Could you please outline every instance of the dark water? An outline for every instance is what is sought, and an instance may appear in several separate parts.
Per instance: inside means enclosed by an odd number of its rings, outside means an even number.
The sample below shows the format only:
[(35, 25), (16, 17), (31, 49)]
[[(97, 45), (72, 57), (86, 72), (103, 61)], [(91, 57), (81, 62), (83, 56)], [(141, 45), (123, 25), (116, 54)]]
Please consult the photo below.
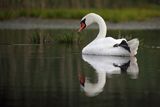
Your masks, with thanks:
[[(141, 44), (136, 58), (103, 57), (85, 56), (82, 57), (81, 52), (82, 47), (84, 46), (95, 37), (97, 31), (90, 31), (82, 32), (82, 36), (86, 36), (84, 40), (81, 44), (62, 44), (54, 42), (49, 42), (45, 44), (33, 44), (32, 37), (34, 30), (0, 30), (0, 41), (0, 106), (3, 107), (55, 107), (103, 107), (139, 107), (146, 106), (144, 107), (156, 106), (160, 104), (160, 56), (160, 31), (156, 30), (120, 31), (108, 31), (109, 35), (118, 35), (116, 34), (127, 35), (132, 38), (136, 37), (140, 39)], [(72, 32), (71, 30), (56, 30), (48, 31), (42, 31), (44, 36), (49, 33), (55, 35), (59, 33)], [(127, 69), (122, 69), (114, 65), (122, 66)], [(94, 35), (92, 36), (87, 36), (85, 35)]]

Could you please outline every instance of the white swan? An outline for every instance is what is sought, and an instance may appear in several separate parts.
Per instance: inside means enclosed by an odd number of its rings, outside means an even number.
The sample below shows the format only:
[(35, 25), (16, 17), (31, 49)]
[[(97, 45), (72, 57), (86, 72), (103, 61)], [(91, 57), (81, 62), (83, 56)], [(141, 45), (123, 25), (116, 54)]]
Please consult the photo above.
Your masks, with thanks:
[(80, 31), (81, 31), (85, 28), (93, 23), (97, 23), (99, 27), (99, 32), (96, 38), (90, 43), (85, 47), (83, 48), (82, 53), (82, 54), (86, 54), (103, 55), (107, 55), (124, 56), (135, 56), (137, 53), (138, 48), (139, 44), (139, 40), (137, 39), (133, 39), (129, 41), (123, 38), (121, 39), (115, 39), (111, 37), (106, 37), (107, 27), (105, 23), (105, 22), (102, 17), (94, 13), (90, 13), (83, 17), (80, 23), (81, 24), (79, 30)]
[(95, 96), (102, 92), (104, 87), (106, 83), (106, 75), (110, 77), (114, 74), (121, 74), (122, 72), (127, 74), (131, 77), (129, 78), (136, 79), (138, 76), (139, 70), (136, 57), (124, 57), (106, 56), (101, 56), (87, 55), (83, 55), (83, 60), (87, 62), (96, 70), (97, 76), (97, 81), (96, 83), (92, 83), (86, 78), (88, 77), (78, 76), (80, 77), (80, 81), (82, 89), (83, 89), (87, 96)]

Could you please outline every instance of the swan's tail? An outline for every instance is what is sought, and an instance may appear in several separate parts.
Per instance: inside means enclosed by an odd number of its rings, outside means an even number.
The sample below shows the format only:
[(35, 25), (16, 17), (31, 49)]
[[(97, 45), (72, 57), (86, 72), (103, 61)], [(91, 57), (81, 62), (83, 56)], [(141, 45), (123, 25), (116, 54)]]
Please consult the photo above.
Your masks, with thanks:
[(129, 41), (128, 40), (128, 44), (130, 48), (131, 52), (131, 56), (135, 56), (137, 53), (138, 48), (139, 44), (139, 40), (136, 38), (134, 39), (133, 39)]

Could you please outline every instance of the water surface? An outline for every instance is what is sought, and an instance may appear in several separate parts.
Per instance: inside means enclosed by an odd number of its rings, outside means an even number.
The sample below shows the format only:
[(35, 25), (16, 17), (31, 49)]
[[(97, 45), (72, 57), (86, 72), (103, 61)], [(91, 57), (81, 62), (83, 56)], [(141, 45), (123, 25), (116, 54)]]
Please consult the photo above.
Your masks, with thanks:
[[(159, 105), (160, 93), (160, 84), (159, 86), (160, 78), (160, 43), (159, 30), (134, 30), (124, 31), (119, 30), (109, 31), (109, 35), (116, 35), (115, 38), (119, 36), (127, 35), (128, 38), (132, 38), (136, 37), (140, 39), (141, 44), (136, 58), (104, 57), (84, 56), (81, 55), (81, 51), (84, 46), (95, 37), (97, 30), (89, 30), (80, 34), (83, 38), (83, 42), (79, 44), (66, 44), (58, 43), (53, 40), (53, 42), (48, 42), (45, 44), (34, 43), (32, 37), (36, 31), (37, 32), (46, 36), (47, 34), (58, 35), (56, 34), (62, 35), (66, 32), (74, 32), (70, 30), (5, 30), (1, 30), (0, 41), (0, 106), (5, 107), (28, 107), (33, 106), (46, 107), (50, 106), (59, 107), (82, 107), (80, 106), (89, 107), (118, 107), (126, 107), (131, 106), (131, 107), (154, 106)], [(93, 90), (86, 91), (85, 87), (87, 82)], [(114, 65), (120, 66), (125, 65), (126, 69), (125, 71)]]

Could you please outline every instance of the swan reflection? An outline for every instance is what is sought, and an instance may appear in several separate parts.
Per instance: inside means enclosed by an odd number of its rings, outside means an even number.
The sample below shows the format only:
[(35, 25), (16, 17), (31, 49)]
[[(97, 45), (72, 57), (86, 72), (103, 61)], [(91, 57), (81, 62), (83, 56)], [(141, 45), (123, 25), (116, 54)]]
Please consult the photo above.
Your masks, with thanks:
[(106, 56), (101, 56), (87, 55), (83, 55), (82, 57), (84, 61), (90, 64), (95, 70), (97, 74), (97, 81), (96, 83), (92, 83), (85, 77), (83, 75), (79, 75), (79, 78), (82, 89), (83, 89), (87, 96), (95, 96), (99, 94), (99, 93), (103, 91), (103, 87), (105, 86), (106, 81), (106, 77), (110, 77), (114, 74), (120, 74), (124, 72), (130, 76), (130, 78), (135, 79), (138, 77), (139, 70), (136, 57), (124, 57)]

